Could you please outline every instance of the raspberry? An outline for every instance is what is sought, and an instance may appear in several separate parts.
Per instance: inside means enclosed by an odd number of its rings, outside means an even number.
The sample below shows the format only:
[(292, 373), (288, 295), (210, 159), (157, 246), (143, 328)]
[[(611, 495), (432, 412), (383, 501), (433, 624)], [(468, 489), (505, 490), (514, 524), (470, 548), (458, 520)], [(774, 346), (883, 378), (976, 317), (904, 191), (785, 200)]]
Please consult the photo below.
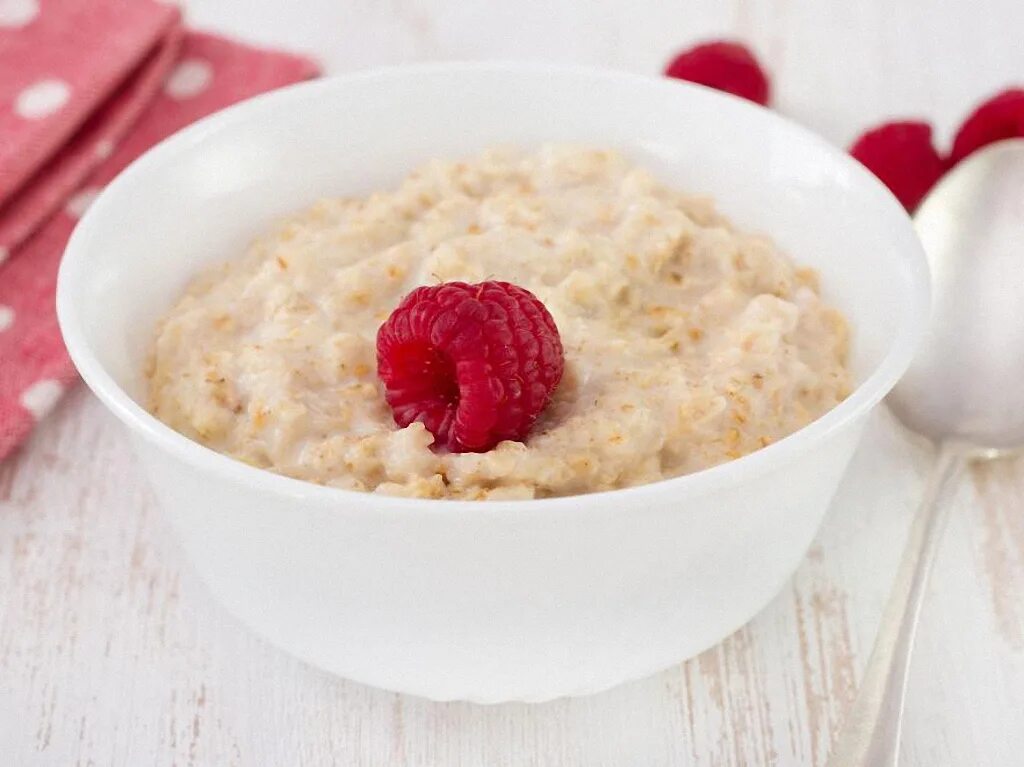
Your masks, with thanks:
[(999, 94), (980, 105), (962, 124), (954, 140), (950, 158), (950, 165), (955, 164), (981, 147), (1000, 140), (1017, 137), (1024, 137), (1024, 88), (1011, 88)]
[(924, 122), (904, 121), (883, 124), (861, 135), (851, 147), (850, 153), (876, 175), (892, 192), (908, 211), (912, 211), (944, 173), (946, 165), (932, 143), (932, 127)]
[(378, 375), (384, 385), (386, 400), (399, 427), (420, 420), (435, 437), (434, 446), (456, 452), (485, 452), (504, 440), (524, 440), (563, 375), (563, 348), (555, 322), (543, 304), (529, 291), (507, 282), (489, 281), (471, 285), (459, 281), (417, 288), (406, 296), (377, 332)]
[(677, 55), (664, 70), (667, 76), (701, 84), (745, 98), (761, 105), (767, 105), (770, 95), (770, 86), (768, 77), (751, 51), (740, 43), (726, 41), (715, 41), (696, 46)]

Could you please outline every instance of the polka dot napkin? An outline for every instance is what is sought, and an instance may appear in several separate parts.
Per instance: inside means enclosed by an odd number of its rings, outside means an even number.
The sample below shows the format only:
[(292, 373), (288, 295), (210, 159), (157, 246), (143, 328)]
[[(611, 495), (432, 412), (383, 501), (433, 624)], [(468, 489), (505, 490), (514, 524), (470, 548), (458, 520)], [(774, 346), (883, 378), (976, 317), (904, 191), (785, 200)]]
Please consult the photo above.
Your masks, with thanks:
[(19, 444), (76, 378), (57, 326), (54, 301), (56, 275), (62, 252), (75, 223), (105, 184), (149, 146), (200, 117), (241, 99), (316, 75), (316, 64), (298, 56), (255, 49), (213, 36), (184, 30), (177, 7), (151, 0), (0, 0), (0, 461)]

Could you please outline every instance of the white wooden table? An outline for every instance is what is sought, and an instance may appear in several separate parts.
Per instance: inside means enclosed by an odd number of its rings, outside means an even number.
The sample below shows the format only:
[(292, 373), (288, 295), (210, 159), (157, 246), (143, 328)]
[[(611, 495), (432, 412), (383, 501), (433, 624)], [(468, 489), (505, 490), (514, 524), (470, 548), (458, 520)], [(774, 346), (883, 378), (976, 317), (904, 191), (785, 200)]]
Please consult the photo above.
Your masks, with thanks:
[[(437, 705), (328, 677), (265, 645), (229, 618), (197, 583), (161, 519), (116, 422), (82, 389), (71, 394), (20, 453), (0, 467), (0, 765), (558, 765), (820, 765), (856, 689), (931, 451), (905, 434), (884, 411), (874, 423), (811, 553), (794, 579), (762, 614), (727, 641), (686, 664), (598, 696), (534, 706)], [(775, 74), (778, 108), (843, 145), (868, 124), (892, 113), (933, 115), (944, 139), (969, 105), (1003, 85), (1024, 80), (1024, 4), (1017, 0), (978, 0), (970, 4), (921, 0), (733, 0), (603, 0), (490, 2), (478, 0), (311, 0), (299, 2), (195, 0), (190, 7), (197, 22), (253, 39), (313, 51), (335, 72), (380, 64), (432, 58), (518, 58), (564, 60), (655, 73), (673, 50), (698, 38), (727, 32), (751, 41)], [(1024, 764), (1024, 462), (1006, 462), (976, 471), (962, 489), (927, 601), (910, 684), (903, 763), (909, 767), (1015, 766)]]

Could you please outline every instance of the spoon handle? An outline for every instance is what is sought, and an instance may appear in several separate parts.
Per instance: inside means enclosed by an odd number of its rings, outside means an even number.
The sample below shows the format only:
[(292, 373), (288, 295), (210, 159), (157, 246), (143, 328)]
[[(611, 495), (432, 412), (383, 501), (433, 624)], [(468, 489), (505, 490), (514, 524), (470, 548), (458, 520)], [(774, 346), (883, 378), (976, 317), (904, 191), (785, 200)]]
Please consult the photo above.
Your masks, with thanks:
[(860, 688), (828, 760), (827, 767), (894, 767), (898, 764), (900, 734), (909, 663), (919, 616), (929, 574), (950, 509), (951, 493), (966, 464), (962, 447), (947, 442), (941, 445), (937, 462), (933, 468), (906, 543), (892, 591), (889, 597)]

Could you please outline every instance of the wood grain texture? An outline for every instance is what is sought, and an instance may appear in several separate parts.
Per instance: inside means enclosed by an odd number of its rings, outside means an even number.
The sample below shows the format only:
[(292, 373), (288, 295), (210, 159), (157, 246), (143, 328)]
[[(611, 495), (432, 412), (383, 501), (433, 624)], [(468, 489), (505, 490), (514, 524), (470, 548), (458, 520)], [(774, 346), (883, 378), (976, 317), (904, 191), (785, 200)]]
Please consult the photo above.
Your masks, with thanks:
[[(882, 413), (875, 419), (806, 562), (774, 602), (733, 637), (688, 663), (601, 695), (534, 706), (435, 704), (338, 680), (301, 664), (249, 634), (218, 607), (191, 573), (143, 481), (119, 427), (89, 394), (75, 391), (20, 453), (0, 467), (0, 765), (406, 765), (569, 766), (630, 765), (821, 765), (860, 677), (931, 452)], [(269, 43), (309, 49), (335, 72), (400, 61), (441, 58), (529, 58), (606, 65), (654, 73), (674, 49), (698, 38), (729, 32), (753, 42), (776, 75), (778, 108), (843, 145), (864, 125), (891, 114), (933, 114), (944, 138), (971, 103), (1002, 84), (1024, 80), (1023, 5), (1015, 0), (984, 0), (968, 5), (914, 0), (847, 3), (806, 0), (662, 2), (658, 0), (491, 3), (484, 0), (309, 0), (302, 7), (265, 0), (195, 0), (189, 4), (196, 22)], [(910, 684), (903, 762), (908, 767), (1017, 766), (1024, 751), (1024, 460), (979, 467), (962, 487), (926, 604)]]

